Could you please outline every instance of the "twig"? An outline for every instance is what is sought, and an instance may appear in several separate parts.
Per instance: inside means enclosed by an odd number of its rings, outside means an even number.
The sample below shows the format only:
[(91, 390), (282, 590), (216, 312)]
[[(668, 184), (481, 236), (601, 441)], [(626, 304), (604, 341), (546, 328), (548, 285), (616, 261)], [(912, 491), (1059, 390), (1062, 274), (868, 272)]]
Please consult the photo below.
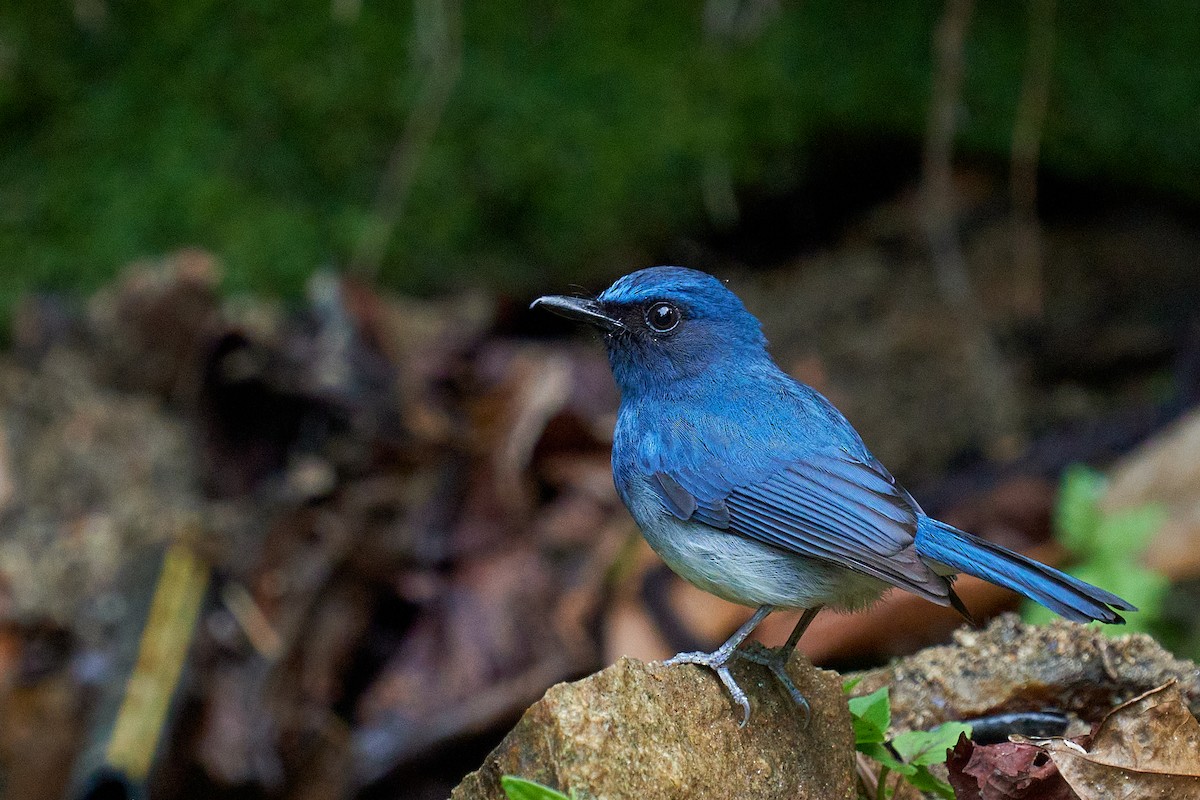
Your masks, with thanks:
[(973, 0), (947, 0), (943, 16), (934, 37), (935, 67), (923, 161), (923, 179), (920, 217), (941, 295), (957, 318), (964, 335), (969, 366), (979, 392), (992, 414), (989, 444), (992, 449), (1006, 451), (1013, 449), (1018, 429), (1018, 414), (1013, 381), (1006, 364), (987, 327), (983, 308), (972, 287), (958, 234), (952, 163), (957, 111), (960, 103), (964, 74), (964, 46), (973, 7)]
[(230, 581), (221, 588), (221, 599), (240, 627), (249, 642), (263, 659), (272, 663), (276, 661), (281, 653), (283, 643), (270, 621), (244, 585)]
[(875, 800), (886, 800), (887, 796), (887, 779), (891, 769), (885, 766), (881, 766), (880, 770), (878, 783), (876, 787)]
[(921, 219), (941, 292), (956, 308), (974, 301), (956, 228), (957, 211), (954, 201), (952, 164), (954, 139), (957, 129), (956, 121), (964, 76), (964, 45), (974, 0), (947, 0), (943, 17), (934, 35), (934, 73), (924, 150)]
[(1029, 0), (1028, 48), (1022, 87), (1013, 127), (1010, 172), (1011, 230), (1016, 297), (1019, 311), (1030, 317), (1040, 316), (1043, 310), (1043, 260), (1041, 231), (1037, 216), (1037, 172), (1045, 118), (1047, 109), (1054, 47), (1056, 0)]
[(869, 797), (871, 790), (879, 786), (879, 775), (876, 770), (876, 762), (857, 750), (855, 754), (855, 770), (860, 796)]
[(359, 241), (350, 269), (369, 283), (376, 278), (401, 219), (420, 164), (436, 133), (461, 71), (461, 0), (414, 0), (414, 30), (417, 41), (415, 61), (428, 64), (423, 83), (400, 138), (391, 153), (379, 183), (369, 224)]
[(782, 5), (779, 0), (706, 0), (703, 13), (704, 30), (708, 38), (724, 43), (743, 42), (750, 41), (758, 37), (769, 22), (781, 12)]

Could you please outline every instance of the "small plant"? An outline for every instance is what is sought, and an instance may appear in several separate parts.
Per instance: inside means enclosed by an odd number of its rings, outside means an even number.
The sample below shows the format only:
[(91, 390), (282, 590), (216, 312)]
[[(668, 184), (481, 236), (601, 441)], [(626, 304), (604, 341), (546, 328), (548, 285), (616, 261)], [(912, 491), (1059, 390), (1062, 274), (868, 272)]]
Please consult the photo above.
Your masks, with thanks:
[[(964, 723), (948, 722), (928, 731), (908, 731), (888, 740), (887, 731), (891, 723), (889, 689), (885, 686), (865, 696), (849, 698), (849, 703), (857, 750), (880, 764), (878, 781), (874, 789), (874, 800), (885, 800), (894, 794), (901, 781), (906, 781), (919, 790), (953, 800), (954, 794), (952, 787), (929, 771), (929, 765), (945, 763), (947, 750), (951, 749), (963, 733), (970, 735), (970, 726)], [(888, 776), (894, 772), (898, 777), (892, 786), (888, 786)], [(859, 682), (855, 680), (847, 683), (844, 688), (847, 693)]]
[[(1140, 566), (1141, 554), (1165, 520), (1165, 510), (1153, 505), (1106, 514), (1099, 505), (1105, 486), (1105, 479), (1100, 473), (1083, 466), (1074, 466), (1065, 472), (1055, 512), (1054, 525), (1056, 538), (1070, 554), (1074, 562), (1070, 574), (1121, 596), (1139, 608), (1139, 612), (1128, 617), (1126, 627), (1101, 626), (1110, 635), (1132, 631), (1149, 632), (1157, 628), (1169, 586), (1167, 578)], [(1053, 612), (1033, 603), (1025, 603), (1022, 616), (1029, 622), (1042, 623), (1055, 618)]]
[(506, 795), (509, 800), (571, 800), (571, 798), (556, 790), (533, 781), (511, 775), (505, 775), (500, 778), (501, 785)]

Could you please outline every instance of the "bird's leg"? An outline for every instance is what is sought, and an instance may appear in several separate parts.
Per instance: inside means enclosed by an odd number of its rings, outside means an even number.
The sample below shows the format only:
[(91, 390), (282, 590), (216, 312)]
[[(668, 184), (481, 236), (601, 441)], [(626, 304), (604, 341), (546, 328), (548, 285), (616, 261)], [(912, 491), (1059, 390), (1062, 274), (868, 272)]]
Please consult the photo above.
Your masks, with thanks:
[(737, 657), (767, 666), (775, 677), (801, 709), (804, 715), (806, 724), (810, 714), (810, 708), (807, 701), (794, 684), (786, 668), (792, 652), (802, 635), (820, 610), (822, 606), (816, 606), (804, 611), (785, 644), (777, 649), (769, 649), (757, 643), (739, 652)]
[(734, 680), (729, 670), (728, 665), (738, 647), (761, 621), (773, 610), (772, 606), (764, 605), (759, 608), (750, 619), (740, 627), (716, 650), (710, 653), (700, 652), (681, 653), (663, 663), (668, 666), (683, 664), (694, 664), (706, 666), (715, 671), (734, 701), (743, 708), (743, 718), (738, 727), (744, 727), (750, 718), (750, 706), (747, 696)]
[(791, 653), (794, 649), (803, 635), (823, 606), (818, 605), (806, 610), (795, 626), (787, 641), (780, 650), (786, 662), (790, 657)]

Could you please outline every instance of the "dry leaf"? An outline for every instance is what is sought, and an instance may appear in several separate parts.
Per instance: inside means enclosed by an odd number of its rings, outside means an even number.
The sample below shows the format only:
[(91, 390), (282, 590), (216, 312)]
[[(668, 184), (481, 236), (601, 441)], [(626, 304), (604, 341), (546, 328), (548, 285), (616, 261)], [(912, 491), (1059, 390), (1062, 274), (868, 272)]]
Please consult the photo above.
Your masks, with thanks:
[(1110, 712), (1095, 730), (1089, 750), (1070, 740), (1054, 739), (1042, 743), (1061, 773), (1082, 800), (1149, 800), (1156, 798), (1175, 800), (1195, 800), (1200, 797), (1200, 725), (1187, 709), (1177, 684), (1173, 681), (1124, 703)]
[(1038, 745), (1022, 742), (1006, 742), (990, 745), (978, 745), (963, 735), (953, 749), (947, 761), (950, 783), (954, 788), (958, 800), (1079, 800), (1077, 795), (1059, 773), (1055, 764)]
[(1200, 444), (1200, 411), (1194, 411), (1175, 422), (1118, 464), (1112, 473), (1108, 487), (1101, 502), (1102, 508), (1110, 512), (1135, 508), (1149, 504), (1161, 505), (1167, 511), (1167, 520), (1152, 541), (1143, 559), (1147, 567), (1175, 579), (1200, 575), (1200, 461), (1194, 457)]

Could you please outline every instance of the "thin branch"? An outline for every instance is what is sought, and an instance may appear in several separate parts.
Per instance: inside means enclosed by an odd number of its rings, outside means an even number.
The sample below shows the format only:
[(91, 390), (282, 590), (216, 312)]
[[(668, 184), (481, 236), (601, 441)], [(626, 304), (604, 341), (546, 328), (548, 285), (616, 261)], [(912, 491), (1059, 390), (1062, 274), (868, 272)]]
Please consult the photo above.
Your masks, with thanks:
[(930, 108), (923, 155), (922, 221), (940, 290), (946, 300), (956, 307), (972, 304), (974, 300), (957, 231), (957, 213), (953, 183), (953, 149), (965, 70), (964, 47), (974, 0), (947, 0), (943, 16), (934, 37), (935, 60)]
[(417, 42), (415, 66), (425, 61), (427, 72), (401, 136), (391, 153), (379, 183), (371, 215), (372, 222), (361, 236), (350, 270), (370, 282), (376, 278), (402, 218), (420, 164), (432, 143), (461, 71), (461, 0), (414, 0), (414, 30)]
[(973, 0), (947, 0), (942, 18), (934, 37), (934, 74), (923, 159), (923, 178), (920, 219), (929, 250), (939, 291), (958, 321), (964, 336), (969, 368), (980, 396), (991, 413), (991, 429), (986, 441), (992, 449), (1008, 450), (1015, 446), (1018, 427), (1018, 411), (1013, 381), (1006, 363), (988, 329), (983, 307), (973, 289), (958, 232), (958, 211), (953, 182), (953, 150), (965, 71), (965, 43), (973, 8)]
[(1018, 310), (1031, 317), (1041, 316), (1043, 308), (1043, 259), (1041, 233), (1037, 211), (1037, 174), (1051, 79), (1055, 33), (1056, 0), (1029, 0), (1028, 48), (1022, 86), (1013, 127), (1010, 169), (1011, 238), (1013, 252), (1014, 282)]

